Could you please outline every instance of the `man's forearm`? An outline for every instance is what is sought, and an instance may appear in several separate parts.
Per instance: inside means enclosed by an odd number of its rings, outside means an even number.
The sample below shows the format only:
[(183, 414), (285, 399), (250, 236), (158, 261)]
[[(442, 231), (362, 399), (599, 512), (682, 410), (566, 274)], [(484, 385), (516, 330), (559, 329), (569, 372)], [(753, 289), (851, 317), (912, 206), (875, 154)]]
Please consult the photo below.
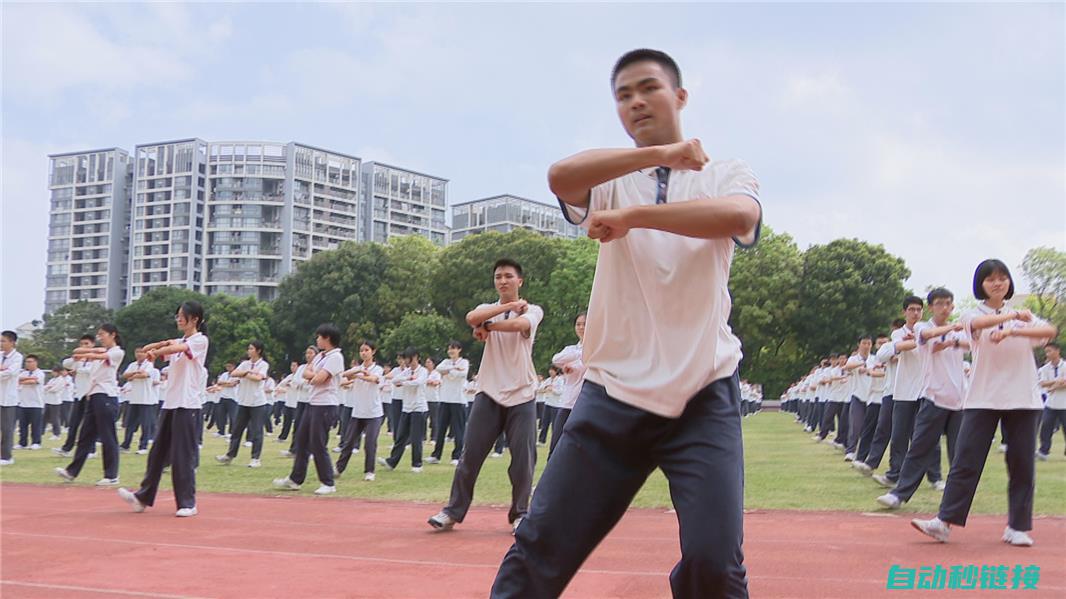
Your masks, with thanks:
[(760, 214), (760, 206), (751, 196), (739, 194), (715, 198), (707, 198), (663, 204), (634, 206), (627, 209), (626, 224), (631, 228), (655, 229), (689, 237), (708, 239), (739, 237), (752, 233), (758, 223)]
[(581, 208), (587, 208), (590, 190), (595, 186), (638, 170), (659, 165), (662, 160), (662, 146), (649, 146), (640, 148), (596, 149), (584, 151), (554, 163), (549, 169), (548, 178), (551, 192), (568, 204)]

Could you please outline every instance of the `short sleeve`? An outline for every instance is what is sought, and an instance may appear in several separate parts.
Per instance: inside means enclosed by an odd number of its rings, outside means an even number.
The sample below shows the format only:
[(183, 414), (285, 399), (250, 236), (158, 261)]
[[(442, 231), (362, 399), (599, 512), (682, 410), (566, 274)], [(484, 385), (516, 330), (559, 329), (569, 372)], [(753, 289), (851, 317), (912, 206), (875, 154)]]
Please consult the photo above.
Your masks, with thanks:
[(208, 338), (205, 335), (199, 334), (193, 336), (186, 340), (189, 355), (195, 362), (201, 366), (205, 365), (209, 344)]
[(107, 360), (108, 364), (117, 367), (121, 364), (125, 356), (124, 350), (121, 347), (115, 346), (107, 350)]
[(324, 369), (335, 377), (344, 371), (344, 358), (340, 352), (333, 354), (328, 358), (323, 366)]
[(723, 165), (725, 171), (719, 178), (717, 188), (714, 193), (715, 197), (722, 197), (734, 195), (745, 195), (752, 198), (759, 206), (759, 218), (753, 230), (742, 236), (733, 238), (734, 242), (742, 248), (752, 248), (757, 242), (761, 233), (762, 211), (758, 180), (751, 168), (742, 160), (730, 160)]
[(608, 209), (613, 206), (613, 198), (617, 183), (617, 179), (602, 183), (592, 188), (589, 193), (589, 206), (585, 209), (577, 208), (566, 203), (561, 198), (557, 198), (565, 219), (570, 223), (588, 229), (587, 216), (593, 212)]
[(124, 372), (124, 374), (129, 374), (137, 371), (138, 367), (136, 362), (135, 362), (128, 365)]
[(536, 305), (530, 304), (527, 310), (521, 317), (525, 318), (531, 323), (530, 335), (532, 336), (536, 331), (543, 318), (543, 309)]
[(959, 321), (963, 325), (965, 334), (968, 338), (973, 339), (972, 321), (980, 314), (975, 310), (968, 310), (961, 315)]
[(255, 369), (255, 371), (265, 377), (269, 374), (269, 363), (264, 360), (259, 362), (258, 366)]

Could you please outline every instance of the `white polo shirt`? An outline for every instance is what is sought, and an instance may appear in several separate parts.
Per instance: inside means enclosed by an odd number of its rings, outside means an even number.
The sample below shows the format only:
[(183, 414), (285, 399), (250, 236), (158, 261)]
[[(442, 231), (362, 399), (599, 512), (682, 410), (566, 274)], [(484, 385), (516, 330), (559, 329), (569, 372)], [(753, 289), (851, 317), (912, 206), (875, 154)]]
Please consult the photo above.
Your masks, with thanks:
[[(868, 404), (873, 405), (880, 405), (885, 394), (887, 374), (885, 371), (884, 376), (876, 377), (868, 374), (870, 381), (870, 390), (868, 398)], [(873, 353), (867, 358), (866, 367), (869, 372), (883, 367), (883, 365)]]
[(466, 401), (463, 396), (463, 386), (466, 381), (470, 363), (464, 357), (454, 361), (449, 358), (444, 360), (437, 366), (436, 371), (442, 374), (442, 383), (440, 389), (440, 403), (464, 404)]
[(393, 383), (401, 385), (402, 399), (402, 413), (428, 412), (428, 397), (426, 391), (426, 384), (429, 374), (426, 368), (420, 365), (414, 369), (406, 369), (404, 378), (396, 379)]
[(383, 367), (373, 362), (369, 367), (362, 366), (365, 374), (378, 378), (379, 383), (373, 383), (358, 379), (353, 380), (352, 391), (353, 400), (352, 411), (352, 418), (372, 419), (383, 416), (381, 385), (384, 373)]
[[(530, 322), (529, 336), (521, 333), (490, 330), (485, 345), (478, 380), (478, 392), (486, 394), (497, 403), (505, 407), (511, 407), (534, 400), (538, 381), (532, 359), (532, 350), (536, 333), (544, 314), (540, 306), (528, 303), (526, 313), (519, 315), (508, 312), (499, 314), (488, 321), (495, 323), (511, 318), (525, 318)], [(478, 308), (500, 305), (498, 301), (490, 304), (480, 304)]]
[(188, 347), (185, 351), (169, 355), (165, 358), (169, 365), (167, 369), (167, 384), (163, 397), (163, 409), (201, 409), (207, 378), (207, 372), (204, 366), (210, 343), (206, 335), (198, 332), (186, 338), (175, 339), (173, 343), (185, 343)]
[(860, 372), (860, 369), (868, 369), (867, 365), (869, 361), (870, 355), (864, 357), (859, 353), (849, 359), (849, 363), (857, 363), (860, 367), (851, 371), (851, 396), (856, 397), (864, 403), (870, 403), (870, 398), (873, 379), (868, 373)]
[(1032, 348), (1041, 345), (1045, 340), (1011, 336), (995, 344), (991, 339), (991, 332), (997, 328), (1005, 329), (1020, 329), (1046, 325), (1046, 321), (1034, 317), (1031, 323), (1013, 320), (992, 328), (976, 331), (972, 330), (972, 321), (979, 316), (997, 314), (1008, 308), (995, 310), (982, 301), (976, 308), (963, 313), (960, 320), (971, 340), (971, 353), (973, 360), (971, 380), (964, 402), (965, 409), (991, 409), (1002, 410), (1025, 409), (1042, 409), (1043, 405), (1037, 380), (1037, 370)]
[(440, 403), (440, 390), (442, 383), (442, 377), (440, 373), (435, 370), (428, 372), (426, 383), (425, 391), (427, 402), (434, 403)]
[[(921, 391), (921, 360), (916, 349), (896, 353), (897, 359), (893, 397), (893, 402), (908, 401), (917, 401)], [(897, 343), (902, 342), (907, 334), (913, 334), (914, 330), (905, 325), (891, 334), (894, 349)]]
[(61, 405), (67, 392), (66, 389), (69, 384), (65, 376), (55, 376), (45, 384), (44, 391), (44, 402), (46, 406), (50, 405), (54, 406)]
[(107, 350), (105, 359), (97, 360), (91, 360), (91, 368), (89, 376), (89, 388), (86, 395), (102, 393), (110, 397), (119, 397), (119, 388), (117, 380), (117, 372), (120, 365), (125, 356), (124, 350), (117, 345)]
[(15, 348), (5, 354), (0, 352), (0, 407), (17, 407), (19, 403), (19, 388), (18, 379), (23, 369), (23, 356)]
[[(1066, 381), (1066, 361), (1060, 359), (1058, 363), (1054, 364), (1049, 361), (1039, 369), (1039, 379), (1041, 382), (1058, 380), (1059, 381)], [(1056, 390), (1048, 390), (1044, 391), (1047, 395), (1046, 408), (1058, 410), (1066, 410), (1066, 389), (1060, 389)]]
[(124, 374), (130, 374), (138, 372), (143, 372), (147, 374), (149, 378), (137, 379), (133, 379), (129, 381), (130, 388), (129, 403), (132, 405), (152, 405), (158, 403), (153, 388), (155, 383), (159, 381), (159, 372), (151, 361), (145, 360), (144, 361), (131, 363), (127, 368)]
[(963, 342), (966, 338), (964, 334), (952, 331), (940, 337), (926, 340), (921, 340), (921, 331), (938, 327), (932, 320), (916, 323), (915, 331), (921, 365), (921, 389), (918, 395), (931, 401), (938, 407), (949, 410), (957, 411), (962, 409), (965, 389), (963, 366), (963, 350), (950, 347), (937, 353), (933, 353), (933, 345), (938, 341), (952, 342), (956, 340)]
[(229, 372), (223, 372), (218, 376), (217, 382), (220, 386), (220, 391), (219, 393), (220, 399), (228, 399), (235, 400), (238, 387), (222, 387), (220, 383), (229, 382), (232, 378)]
[(339, 387), (341, 376), (345, 369), (345, 362), (340, 348), (335, 348), (325, 352), (320, 352), (312, 362), (312, 367), (315, 371), (317, 377), (318, 371), (323, 370), (329, 373), (327, 380), (319, 384), (314, 384), (308, 381), (308, 403), (313, 406), (338, 406), (340, 402)]
[(297, 405), (301, 403), (308, 403), (309, 397), (309, 385), (307, 380), (303, 376), (308, 364), (300, 364), (293, 376), (290, 386), (290, 389), (294, 396), (294, 400)]
[(44, 371), (39, 368), (33, 371), (24, 370), (20, 373), (19, 377), (31, 377), (37, 380), (37, 384), (26, 384), (20, 383), (18, 393), (18, 407), (23, 408), (44, 408), (44, 389), (46, 376)]
[[(249, 407), (256, 407), (266, 405), (267, 401), (265, 390), (265, 378), (257, 381), (246, 377), (240, 377), (237, 389), (237, 400), (239, 405)], [(266, 377), (269, 371), (269, 365), (264, 359), (258, 359), (254, 363), (250, 360), (245, 360), (238, 366), (237, 370), (247, 370)]]
[(570, 373), (565, 372), (560, 376), (564, 381), (563, 393), (559, 401), (558, 407), (565, 409), (572, 409), (576, 403), (583, 383), (586, 369), (582, 359), (583, 348), (581, 343), (568, 346), (552, 357), (552, 363), (559, 368), (564, 369), (568, 366), (572, 369)]

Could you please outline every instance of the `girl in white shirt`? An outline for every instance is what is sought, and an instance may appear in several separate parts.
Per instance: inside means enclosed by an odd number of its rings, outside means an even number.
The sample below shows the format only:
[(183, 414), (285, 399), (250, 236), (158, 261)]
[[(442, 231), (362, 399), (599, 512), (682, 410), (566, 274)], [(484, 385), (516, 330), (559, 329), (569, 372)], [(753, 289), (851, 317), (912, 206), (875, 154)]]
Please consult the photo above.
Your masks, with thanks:
[(428, 373), (425, 389), (425, 394), (428, 406), (428, 411), (427, 416), (428, 420), (426, 440), (433, 442), (436, 437), (436, 432), (439, 425), (439, 416), (440, 388), (442, 381), (442, 377), (436, 370), (436, 362), (431, 358), (427, 357), (424, 362), (424, 366)]
[(255, 339), (248, 345), (247, 352), (248, 359), (243, 362), (231, 373), (231, 377), (239, 379), (238, 390), (238, 408), (236, 420), (232, 427), (228, 453), (216, 457), (217, 461), (225, 465), (229, 464), (238, 454), (245, 429), (249, 430), (249, 436), (252, 443), (252, 458), (247, 466), (251, 468), (261, 467), (260, 457), (263, 441), (263, 430), (270, 411), (265, 392), (265, 381), (268, 377), (269, 365), (262, 357), (264, 347), (261, 341)]
[(586, 312), (577, 316), (574, 322), (574, 329), (578, 339), (578, 344), (568, 346), (554, 356), (551, 362), (557, 367), (562, 369), (565, 383), (563, 394), (552, 426), (553, 431), (548, 455), (549, 459), (561, 436), (566, 422), (579, 396), (583, 382), (586, 368), (582, 360), (582, 346), (585, 330)]
[(309, 395), (310, 391), (307, 379), (303, 376), (307, 368), (315, 359), (318, 354), (318, 348), (314, 345), (309, 345), (305, 350), (305, 363), (299, 366), (291, 379), (290, 390), (294, 392), (296, 405), (292, 426), (292, 438), (289, 449), (280, 452), (283, 457), (292, 457), (295, 453), (295, 433), (309, 405)]
[(51, 427), (52, 433), (50, 440), (59, 440), (61, 432), (62, 406), (64, 399), (68, 393), (70, 382), (63, 367), (55, 367), (53, 371), (53, 377), (45, 386), (45, 407), (44, 416), (45, 428)]
[(998, 425), (1002, 423), (1010, 438), (1005, 458), (1008, 474), (1008, 524), (1001, 540), (1015, 546), (1031, 546), (1033, 541), (1026, 531), (1031, 530), (1034, 487), (1036, 431), (1042, 405), (1037, 383), (1037, 372), (1032, 349), (1055, 337), (1058, 329), (1024, 310), (1011, 310), (1004, 302), (1013, 297), (1014, 287), (1009, 270), (1003, 262), (994, 259), (982, 262), (976, 270), (973, 286), (974, 297), (982, 302), (976, 308), (963, 314), (960, 321), (971, 342), (973, 361), (970, 385), (966, 391), (961, 429), (938, 516), (930, 520), (914, 519), (911, 524), (918, 530), (942, 542), (948, 541), (951, 525), (964, 526)]
[(56, 473), (67, 482), (72, 482), (79, 474), (88, 456), (95, 448), (95, 443), (98, 439), (102, 446), (104, 475), (96, 486), (118, 486), (119, 450), (115, 423), (118, 411), (118, 392), (117, 371), (125, 356), (118, 329), (113, 324), (105, 323), (99, 327), (96, 337), (102, 347), (80, 347), (75, 349), (72, 356), (75, 360), (87, 360), (92, 362), (92, 369), (89, 375), (88, 402), (84, 415), (73, 461), (65, 468), (56, 468)]
[(361, 437), (365, 434), (364, 481), (371, 481), (375, 480), (375, 471), (377, 443), (384, 414), (382, 404), (383, 395), (380, 388), (384, 380), (384, 369), (374, 361), (376, 347), (371, 341), (361, 341), (359, 348), (360, 360), (350, 369), (342, 374), (352, 383), (352, 407), (350, 419), (346, 429), (341, 452), (337, 462), (337, 477), (346, 470), (351, 454), (359, 449)]
[(444, 446), (449, 434), (454, 441), (451, 464), (456, 466), (463, 450), (466, 427), (466, 400), (464, 396), (464, 388), (469, 370), (469, 361), (461, 357), (462, 347), (459, 342), (454, 340), (448, 343), (448, 359), (442, 361), (436, 368), (436, 373), (441, 376), (439, 415), (439, 422), (436, 433), (434, 450), (427, 463), (439, 463), (443, 456)]
[(412, 449), (412, 472), (418, 473), (422, 472), (422, 450), (428, 405), (426, 394), (426, 384), (429, 374), (426, 368), (421, 365), (418, 352), (413, 347), (406, 350), (405, 357), (408, 367), (403, 372), (403, 376), (394, 377), (393, 383), (403, 391), (402, 410), (396, 426), (397, 431), (393, 448), (389, 458), (378, 461), (393, 471), (398, 465), (409, 442)]
[[(345, 439), (347, 430), (351, 423), (354, 398), (354, 382), (350, 379), (342, 378), (340, 384), (341, 405), (340, 406), (338, 428), (338, 445), (332, 449), (334, 453), (341, 453), (345, 447)], [(354, 368), (358, 366), (359, 362), (359, 358), (352, 358), (348, 368)]]
[(117, 492), (136, 512), (143, 512), (145, 508), (153, 505), (164, 468), (170, 465), (178, 518), (197, 515), (195, 492), (195, 469), (198, 461), (201, 408), (207, 380), (206, 361), (209, 345), (206, 333), (205, 317), (202, 305), (194, 301), (188, 301), (181, 304), (176, 312), (175, 323), (183, 337), (155, 342), (144, 347), (150, 362), (160, 357), (169, 362), (168, 381), (154, 442), (149, 453), (145, 476), (138, 491), (132, 492), (123, 488)]
[(559, 375), (559, 371), (555, 366), (551, 366), (548, 371), (548, 378), (545, 379), (542, 392), (545, 398), (543, 413), (540, 420), (540, 429), (538, 441), (538, 445), (542, 446), (545, 445), (548, 439), (549, 430), (552, 426), (556, 415), (559, 409), (559, 403), (562, 397), (562, 393), (564, 381)]

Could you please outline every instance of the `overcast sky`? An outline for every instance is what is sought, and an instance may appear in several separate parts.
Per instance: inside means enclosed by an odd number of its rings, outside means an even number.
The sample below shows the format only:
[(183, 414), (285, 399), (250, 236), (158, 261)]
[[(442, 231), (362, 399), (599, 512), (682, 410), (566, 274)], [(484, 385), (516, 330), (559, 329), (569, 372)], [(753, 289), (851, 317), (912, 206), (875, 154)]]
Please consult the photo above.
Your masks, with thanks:
[(611, 64), (621, 53), (639, 46), (669, 51), (680, 64), (691, 101), (682, 116), (685, 136), (700, 138), (712, 159), (743, 158), (759, 175), (766, 223), (795, 237), (802, 247), (850, 236), (878, 243), (907, 261), (915, 290), (943, 283), (965, 298), (976, 263), (997, 256), (1018, 270), (1025, 250), (1038, 245), (1066, 246), (1066, 43), (1063, 4), (929, 5), (512, 5), (18, 4), (2, 4), (2, 285), (0, 323), (6, 329), (42, 315), (48, 209), (47, 154), (175, 139), (298, 141), (449, 178), (451, 203), (507, 192), (551, 202), (545, 174), (550, 162), (584, 148), (630, 145), (616, 117), (608, 81)]

